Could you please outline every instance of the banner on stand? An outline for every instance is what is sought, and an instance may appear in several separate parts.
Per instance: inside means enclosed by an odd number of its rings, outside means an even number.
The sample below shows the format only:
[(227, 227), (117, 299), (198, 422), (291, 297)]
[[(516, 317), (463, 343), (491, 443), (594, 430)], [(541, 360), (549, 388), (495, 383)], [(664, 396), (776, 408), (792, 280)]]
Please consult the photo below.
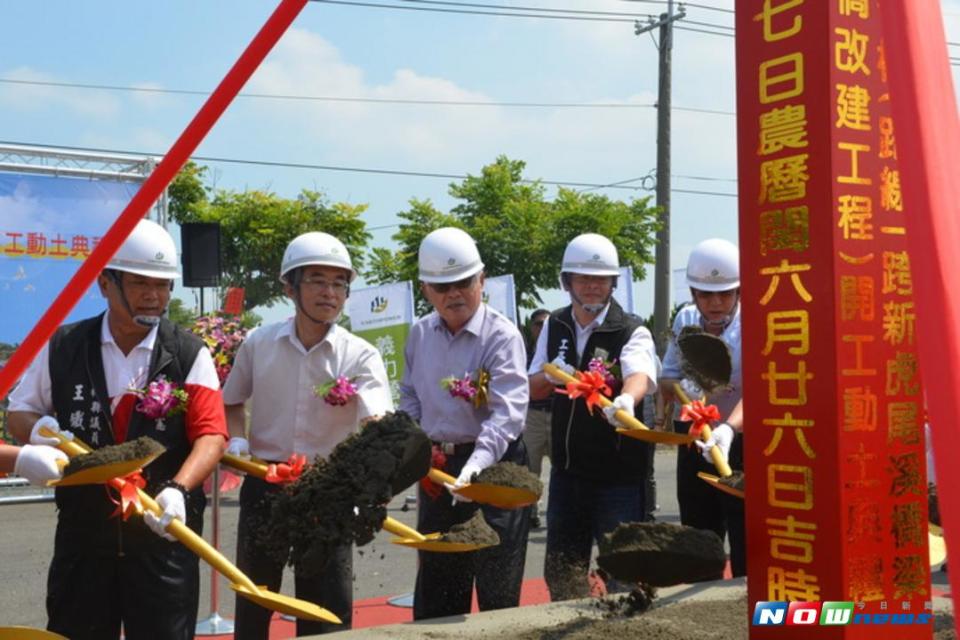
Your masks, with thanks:
[(351, 291), (348, 308), (353, 333), (365, 339), (378, 349), (384, 361), (395, 403), (399, 400), (399, 384), (403, 375), (405, 345), (414, 317), (414, 302), (412, 281), (405, 281)]
[(484, 302), (508, 318), (516, 325), (518, 321), (514, 280), (511, 274), (485, 278), (483, 298)]

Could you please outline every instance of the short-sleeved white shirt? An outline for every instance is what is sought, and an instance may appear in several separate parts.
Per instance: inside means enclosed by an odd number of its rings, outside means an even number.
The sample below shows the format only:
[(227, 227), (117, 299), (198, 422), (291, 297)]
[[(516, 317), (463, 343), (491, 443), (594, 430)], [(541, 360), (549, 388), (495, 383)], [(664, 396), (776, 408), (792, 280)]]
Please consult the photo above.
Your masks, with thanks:
[[(321, 342), (306, 350), (296, 335), (293, 318), (258, 329), (249, 335), (241, 346), (223, 390), (224, 403), (235, 406), (251, 399), (250, 448), (253, 455), (269, 461), (285, 460), (292, 454), (327, 457), (339, 443), (356, 431), (361, 420), (394, 410), (386, 371), (380, 354), (371, 344), (334, 324)], [(330, 405), (315, 393), (315, 387), (346, 376), (359, 390), (344, 406)]]
[[(656, 392), (661, 365), (651, 333), (646, 327), (641, 326), (636, 328), (621, 350), (619, 361), (622, 375), (625, 379), (637, 373), (643, 373), (648, 379), (647, 394)], [(602, 325), (610, 308), (609, 304), (587, 326), (581, 327), (575, 319), (576, 345), (578, 360), (582, 358), (583, 352), (592, 333)], [(534, 355), (528, 368), (528, 375), (534, 375), (542, 371), (543, 364), (547, 363), (547, 348), (549, 333), (549, 321), (543, 327), (538, 338)]]

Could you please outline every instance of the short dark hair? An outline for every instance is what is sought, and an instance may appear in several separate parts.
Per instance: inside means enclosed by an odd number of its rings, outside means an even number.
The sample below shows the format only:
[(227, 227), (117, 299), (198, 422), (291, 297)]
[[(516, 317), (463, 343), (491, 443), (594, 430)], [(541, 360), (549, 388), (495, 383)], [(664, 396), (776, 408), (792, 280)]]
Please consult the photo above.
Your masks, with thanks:
[(530, 320), (532, 321), (539, 316), (544, 315), (549, 315), (550, 311), (546, 309), (540, 308), (532, 312), (530, 316)]

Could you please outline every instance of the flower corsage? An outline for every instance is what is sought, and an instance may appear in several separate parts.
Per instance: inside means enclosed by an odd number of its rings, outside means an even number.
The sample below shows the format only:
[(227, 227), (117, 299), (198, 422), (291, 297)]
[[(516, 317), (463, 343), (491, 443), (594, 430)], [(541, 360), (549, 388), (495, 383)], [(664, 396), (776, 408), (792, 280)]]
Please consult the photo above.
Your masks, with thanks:
[(472, 375), (467, 371), (462, 379), (452, 375), (439, 381), (442, 388), (455, 398), (461, 398), (472, 404), (474, 408), (480, 408), (487, 403), (488, 398), (490, 375), (486, 369), (480, 368)]
[(161, 375), (155, 380), (149, 383), (145, 389), (131, 389), (140, 399), (135, 406), (135, 410), (143, 414), (150, 419), (161, 420), (186, 411), (189, 397), (185, 389)]
[(358, 390), (354, 383), (355, 378), (351, 379), (341, 375), (332, 381), (318, 385), (314, 389), (315, 394), (323, 399), (327, 404), (334, 406), (341, 406), (346, 405), (349, 400), (357, 394)]

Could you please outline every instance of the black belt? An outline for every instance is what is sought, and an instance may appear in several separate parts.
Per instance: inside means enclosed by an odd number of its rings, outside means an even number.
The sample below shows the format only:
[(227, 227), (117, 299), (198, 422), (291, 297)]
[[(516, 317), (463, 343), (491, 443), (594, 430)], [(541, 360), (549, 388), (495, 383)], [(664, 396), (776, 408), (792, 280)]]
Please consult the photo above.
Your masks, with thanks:
[(473, 452), (476, 443), (456, 443), (432, 441), (433, 445), (439, 447), (442, 452), (446, 455), (468, 455)]

